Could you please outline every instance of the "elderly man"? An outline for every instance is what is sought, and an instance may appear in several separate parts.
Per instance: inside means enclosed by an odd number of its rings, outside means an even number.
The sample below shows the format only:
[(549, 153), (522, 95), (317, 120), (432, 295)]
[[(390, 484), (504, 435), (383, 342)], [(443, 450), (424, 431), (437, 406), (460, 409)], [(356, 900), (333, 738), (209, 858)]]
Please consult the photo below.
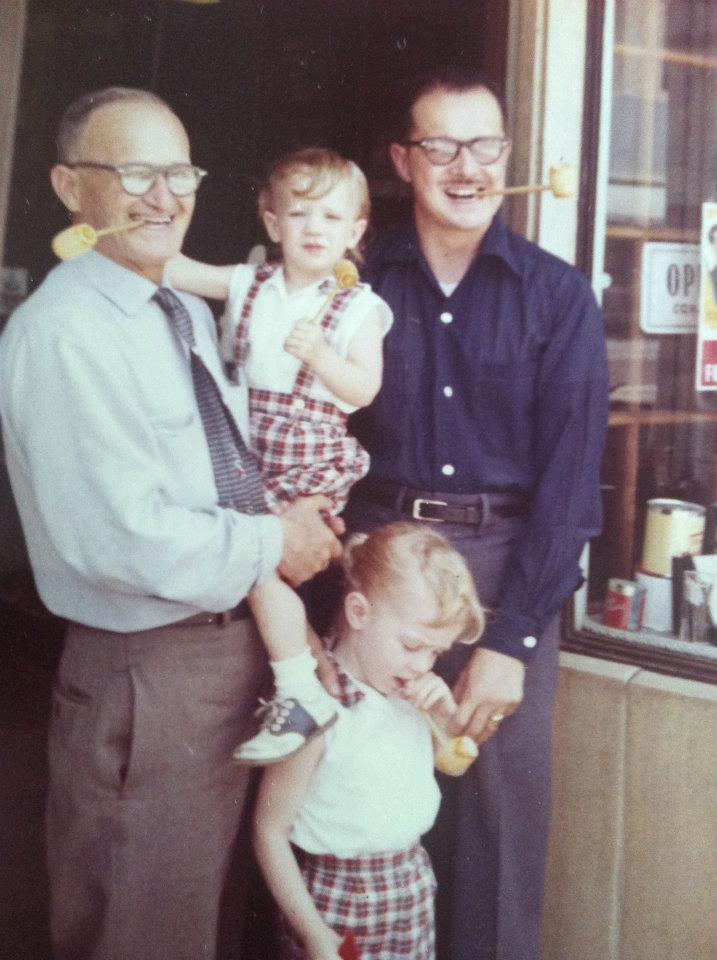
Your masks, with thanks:
[(601, 516), (598, 476), (607, 412), (607, 374), (601, 319), (587, 280), (572, 268), (509, 231), (498, 213), (502, 198), (488, 193), (504, 187), (509, 148), (500, 101), (476, 74), (450, 69), (420, 79), (408, 90), (391, 155), (398, 176), (413, 188), (414, 221), (378, 239), (369, 254), (365, 277), (394, 310), (395, 323), (385, 342), (384, 386), (373, 404), (355, 417), (354, 430), (373, 458), (370, 475), (355, 487), (345, 518), (350, 529), (368, 529), (403, 516), (436, 523), (469, 561), (482, 599), (493, 613), (478, 649), (448, 654), (443, 667), (460, 704), (454, 727), (482, 743), (479, 759), (461, 780), (444, 779), (442, 812), (428, 844), (438, 876), (438, 943), (440, 960), (534, 960), (536, 956), (550, 800), (550, 733), (558, 650), (558, 609), (581, 581), (578, 560), (585, 541), (600, 530)]
[(340, 547), (319, 513), (329, 503), (322, 497), (306, 499), (277, 517), (267, 514), (256, 466), (246, 447), (246, 396), (223, 378), (211, 313), (203, 302), (162, 287), (164, 265), (181, 247), (204, 171), (192, 164), (188, 139), (180, 121), (164, 102), (144, 91), (113, 88), (83, 97), (66, 110), (58, 135), (59, 161), (51, 173), (53, 188), (74, 219), (98, 229), (131, 223), (133, 229), (104, 236), (93, 251), (56, 267), (10, 320), (0, 343), (0, 398), (6, 457), (39, 591), (48, 608), (70, 622), (55, 688), (50, 735), (48, 831), (52, 937), (57, 960), (197, 960), (215, 955), (219, 901), (231, 846), (242, 810), (248, 773), (230, 760), (231, 750), (246, 732), (265, 663), (243, 599), (252, 585), (276, 568), (295, 585), (323, 568)]

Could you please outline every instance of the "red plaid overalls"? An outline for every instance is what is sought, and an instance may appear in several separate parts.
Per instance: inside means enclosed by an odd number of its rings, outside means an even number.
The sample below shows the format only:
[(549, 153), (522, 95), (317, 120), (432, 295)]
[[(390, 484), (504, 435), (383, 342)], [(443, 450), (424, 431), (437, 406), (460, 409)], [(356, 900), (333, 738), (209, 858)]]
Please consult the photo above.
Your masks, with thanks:
[[(418, 843), (410, 849), (396, 852), (371, 854), (350, 858), (309, 854), (294, 847), (307, 889), (324, 921), (342, 936), (352, 933), (361, 960), (435, 960), (435, 938), (434, 915), (435, 879), (431, 863), (423, 846)], [(280, 960), (308, 960), (308, 955), (286, 920), (280, 917)], [(338, 673), (340, 702), (348, 708), (357, 704), (364, 695), (335, 661)]]
[[(332, 513), (339, 513), (345, 505), (351, 486), (368, 472), (369, 456), (357, 440), (346, 432), (347, 415), (334, 404), (312, 398), (308, 393), (315, 377), (306, 364), (301, 364), (291, 394), (249, 388), (251, 445), (258, 457), (268, 502), (271, 506), (322, 492), (332, 500)], [(275, 272), (276, 263), (258, 267), (243, 304), (234, 342), (234, 360), (239, 371), (244, 367), (249, 348), (248, 330), (252, 309), (261, 285)], [(320, 322), (329, 342), (341, 315), (361, 287), (337, 292)]]

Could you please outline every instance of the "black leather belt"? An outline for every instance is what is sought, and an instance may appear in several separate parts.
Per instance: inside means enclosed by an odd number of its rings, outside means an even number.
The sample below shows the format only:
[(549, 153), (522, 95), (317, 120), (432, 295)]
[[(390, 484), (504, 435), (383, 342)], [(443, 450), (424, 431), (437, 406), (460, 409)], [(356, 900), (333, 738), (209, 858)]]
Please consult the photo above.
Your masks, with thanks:
[(225, 626), (230, 623), (250, 617), (250, 609), (247, 600), (243, 599), (236, 607), (230, 610), (217, 613), (203, 612), (173, 623), (168, 625), (172, 627), (181, 626), (179, 627), (214, 625), (221, 626)]
[(491, 516), (502, 518), (513, 518), (526, 516), (530, 508), (529, 500), (519, 495), (485, 493), (468, 495), (435, 493), (418, 491), (396, 483), (367, 476), (354, 486), (351, 494), (366, 501), (394, 509), (417, 520), (463, 524), (481, 525)]

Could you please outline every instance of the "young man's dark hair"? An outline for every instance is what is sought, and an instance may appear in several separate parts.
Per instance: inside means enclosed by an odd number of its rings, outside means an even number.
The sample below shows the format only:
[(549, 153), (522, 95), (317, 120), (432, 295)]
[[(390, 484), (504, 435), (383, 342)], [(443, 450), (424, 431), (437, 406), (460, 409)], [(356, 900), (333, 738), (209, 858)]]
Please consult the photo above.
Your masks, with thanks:
[(412, 108), (422, 96), (437, 89), (443, 89), (459, 92), (479, 88), (483, 88), (493, 96), (499, 105), (504, 123), (507, 123), (506, 105), (502, 96), (479, 68), (469, 64), (447, 64), (403, 80), (397, 86), (394, 94), (391, 115), (391, 137), (397, 142), (401, 143), (406, 141), (410, 135), (413, 123)]

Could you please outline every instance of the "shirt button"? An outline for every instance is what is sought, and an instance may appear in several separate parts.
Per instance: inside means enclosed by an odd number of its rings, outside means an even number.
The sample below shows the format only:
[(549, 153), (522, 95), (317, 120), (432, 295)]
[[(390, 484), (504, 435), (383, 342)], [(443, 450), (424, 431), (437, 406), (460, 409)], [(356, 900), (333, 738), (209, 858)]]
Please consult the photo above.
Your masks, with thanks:
[(450, 476), (454, 475), (455, 471), (455, 467), (451, 464), (444, 464), (441, 469), (442, 474), (447, 475), (445, 476)]
[(446, 386), (443, 388), (443, 392), (444, 396), (449, 398), (453, 396), (453, 388), (450, 386)]
[(450, 324), (453, 320), (453, 315), (447, 311), (440, 314), (440, 321), (445, 324)]
[(527, 636), (522, 640), (524, 648), (532, 649), (536, 647), (538, 642), (534, 636)]
[(305, 407), (305, 401), (301, 398), (296, 398), (293, 403), (293, 409), (299, 411), (303, 410)]

